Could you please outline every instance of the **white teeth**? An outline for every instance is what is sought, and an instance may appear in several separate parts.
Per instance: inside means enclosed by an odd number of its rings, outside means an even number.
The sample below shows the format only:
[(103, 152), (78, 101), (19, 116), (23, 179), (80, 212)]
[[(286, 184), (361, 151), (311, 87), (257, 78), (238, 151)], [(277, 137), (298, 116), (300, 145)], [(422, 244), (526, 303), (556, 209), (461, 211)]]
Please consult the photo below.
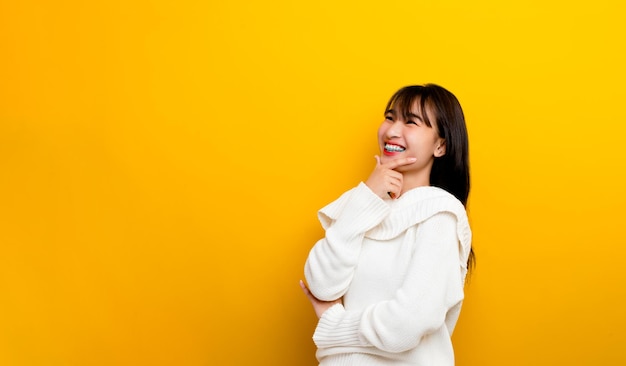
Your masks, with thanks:
[(401, 152), (405, 150), (405, 148), (397, 145), (387, 144), (385, 144), (385, 150), (391, 152)]

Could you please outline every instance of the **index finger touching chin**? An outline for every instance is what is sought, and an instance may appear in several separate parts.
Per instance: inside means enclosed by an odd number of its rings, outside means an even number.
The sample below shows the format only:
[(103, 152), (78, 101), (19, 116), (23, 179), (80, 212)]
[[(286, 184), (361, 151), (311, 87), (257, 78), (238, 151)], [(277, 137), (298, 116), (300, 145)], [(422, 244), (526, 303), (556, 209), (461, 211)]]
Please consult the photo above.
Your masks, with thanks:
[(417, 159), (414, 157), (407, 157), (409, 158), (404, 158), (393, 160), (389, 163), (389, 167), (390, 169), (394, 169), (397, 167), (414, 163)]

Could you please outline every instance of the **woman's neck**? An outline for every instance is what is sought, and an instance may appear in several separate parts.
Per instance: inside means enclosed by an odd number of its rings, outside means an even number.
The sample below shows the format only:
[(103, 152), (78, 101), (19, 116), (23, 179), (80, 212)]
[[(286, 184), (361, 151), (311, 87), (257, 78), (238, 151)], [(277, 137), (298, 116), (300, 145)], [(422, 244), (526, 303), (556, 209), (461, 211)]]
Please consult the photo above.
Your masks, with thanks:
[(412, 189), (419, 187), (426, 186), (430, 186), (430, 171), (426, 172), (423, 171), (418, 174), (409, 174), (407, 173), (403, 174), (403, 186), (401, 191), (401, 195), (402, 194)]

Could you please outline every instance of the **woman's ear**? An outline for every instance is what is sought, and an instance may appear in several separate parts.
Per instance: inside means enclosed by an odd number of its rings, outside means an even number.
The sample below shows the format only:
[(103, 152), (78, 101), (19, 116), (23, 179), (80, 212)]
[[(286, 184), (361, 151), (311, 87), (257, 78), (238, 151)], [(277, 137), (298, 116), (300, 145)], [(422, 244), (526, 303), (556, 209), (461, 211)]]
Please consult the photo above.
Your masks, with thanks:
[(434, 152), (434, 156), (438, 158), (439, 157), (444, 156), (446, 152), (446, 148), (445, 139), (439, 139)]

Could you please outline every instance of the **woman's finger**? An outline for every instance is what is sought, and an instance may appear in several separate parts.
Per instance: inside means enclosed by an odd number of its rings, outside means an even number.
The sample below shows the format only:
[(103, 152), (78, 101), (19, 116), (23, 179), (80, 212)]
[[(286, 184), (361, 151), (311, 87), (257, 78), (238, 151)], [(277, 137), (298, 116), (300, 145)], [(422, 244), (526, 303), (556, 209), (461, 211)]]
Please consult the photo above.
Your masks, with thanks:
[(300, 282), (300, 286), (302, 289), (304, 293), (310, 301), (316, 300), (316, 299), (312, 294), (308, 288), (301, 279)]
[(396, 168), (404, 165), (408, 165), (414, 163), (417, 159), (414, 157), (407, 157), (409, 158), (405, 158), (395, 159), (390, 161), (384, 164), (385, 167), (392, 170)]

